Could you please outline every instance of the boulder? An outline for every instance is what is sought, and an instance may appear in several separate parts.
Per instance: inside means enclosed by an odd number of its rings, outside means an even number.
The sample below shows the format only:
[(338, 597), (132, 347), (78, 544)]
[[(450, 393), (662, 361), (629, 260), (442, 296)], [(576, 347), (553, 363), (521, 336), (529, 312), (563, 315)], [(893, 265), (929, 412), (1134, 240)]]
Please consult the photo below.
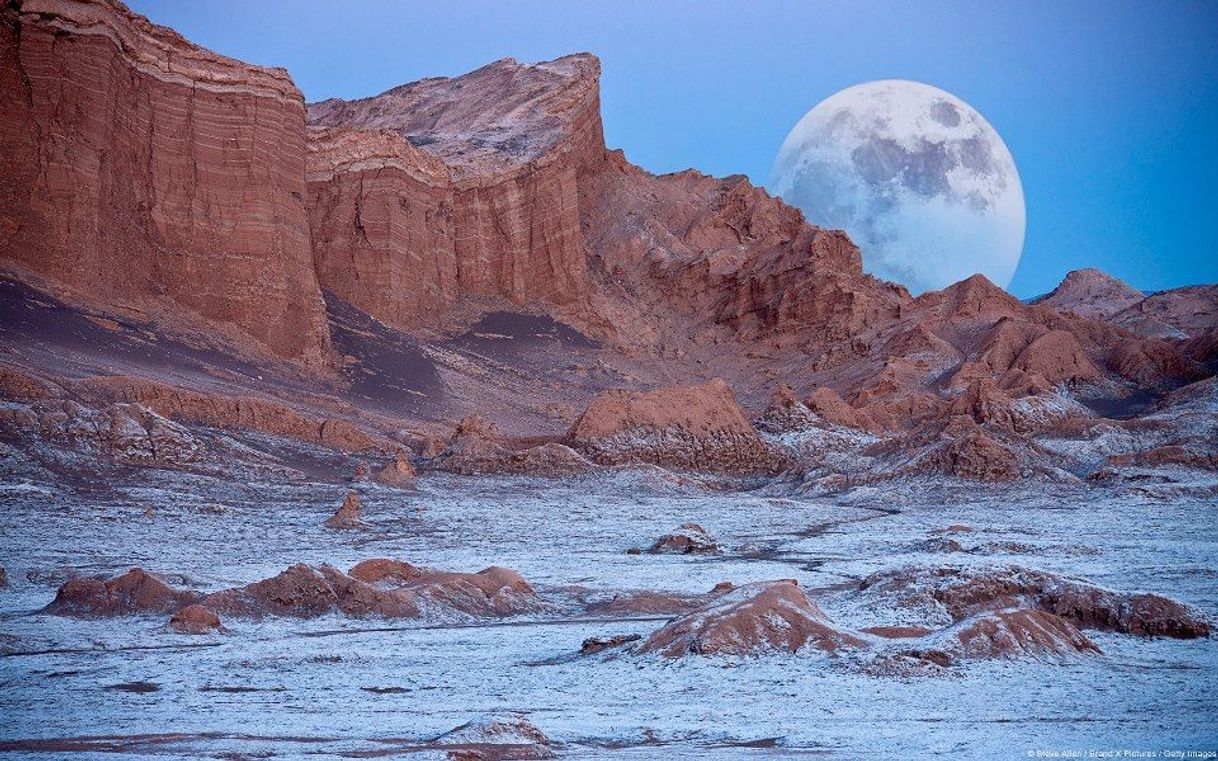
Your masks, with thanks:
[(782, 652), (793, 653), (806, 648), (828, 652), (866, 647), (866, 642), (854, 634), (838, 628), (803, 592), (793, 579), (747, 584), (715, 597), (704, 606), (675, 619), (649, 636), (639, 648), (639, 653), (659, 653), (667, 657), (728, 655), (743, 656)]
[(648, 551), (654, 554), (713, 554), (721, 552), (721, 548), (711, 535), (696, 523), (686, 523), (673, 532), (660, 537)]

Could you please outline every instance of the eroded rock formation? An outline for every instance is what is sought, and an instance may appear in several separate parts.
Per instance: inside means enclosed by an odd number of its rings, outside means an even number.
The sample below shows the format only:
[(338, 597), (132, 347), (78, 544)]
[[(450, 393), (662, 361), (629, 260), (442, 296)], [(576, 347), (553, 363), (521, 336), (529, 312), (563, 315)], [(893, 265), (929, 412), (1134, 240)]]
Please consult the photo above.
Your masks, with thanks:
[(0, 12), (0, 259), (72, 291), (86, 303), (153, 315), (166, 323), (223, 336), (230, 325), (237, 330), (231, 341), (253, 340), (276, 356), (321, 365), (329, 350), (329, 338), (312, 259), (305, 196), (305, 105), (286, 71), (248, 65), (196, 47), (171, 30), (153, 25), (114, 0), (21, 0)]
[(502, 617), (539, 609), (542, 605), (531, 587), (517, 572), (494, 566), (473, 574), (420, 569), (401, 561), (377, 559), (361, 562), (347, 575), (328, 565), (295, 564), (274, 577), (209, 594), (173, 588), (162, 579), (138, 568), (108, 580), (86, 578), (69, 580), (60, 587), (54, 601), (44, 609), (47, 613), (77, 617), (105, 617), (129, 615), (174, 614), (186, 629), (209, 622), (214, 615), (245, 619), (260, 619), (264, 617), (309, 618), (335, 614), (357, 617), (410, 618), (429, 616), (444, 618), (455, 616)]
[(980, 613), (1019, 608), (1040, 610), (1065, 619), (1080, 627), (1145, 636), (1164, 636), (1186, 639), (1209, 636), (1210, 625), (1199, 613), (1178, 602), (1153, 594), (1131, 594), (1114, 592), (1086, 583), (1027, 568), (966, 568), (946, 566), (938, 568), (913, 567), (877, 573), (865, 579), (858, 594), (865, 600), (885, 608), (910, 611), (928, 625), (946, 625), (957, 623)]
[(742, 473), (777, 472), (788, 462), (783, 454), (762, 440), (737, 403), (730, 387), (722, 380), (716, 379), (700, 385), (667, 387), (647, 392), (613, 391), (596, 398), (574, 424), (567, 436), (573, 445), (591, 459), (608, 464), (643, 462), (689, 470), (707, 470)]
[(658, 653), (670, 657), (689, 655), (756, 655), (777, 652), (794, 653), (806, 647), (827, 652), (865, 647), (866, 642), (853, 634), (839, 629), (802, 591), (792, 579), (743, 585), (715, 597), (703, 607), (674, 620), (648, 637), (639, 648), (640, 653)]

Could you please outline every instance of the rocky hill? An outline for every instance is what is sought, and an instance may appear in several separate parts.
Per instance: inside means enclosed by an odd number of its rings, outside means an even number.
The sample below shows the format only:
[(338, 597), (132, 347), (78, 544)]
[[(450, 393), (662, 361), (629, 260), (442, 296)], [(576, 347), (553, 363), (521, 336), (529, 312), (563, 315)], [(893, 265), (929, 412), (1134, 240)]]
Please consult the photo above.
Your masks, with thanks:
[[(185, 423), (293, 433), (318, 442), (340, 422), (372, 442), (410, 444), (418, 455), (460, 419), (476, 412), (511, 435), (567, 441), (595, 460), (603, 445), (568, 435), (581, 410), (608, 391), (640, 392), (722, 378), (733, 405), (757, 414), (782, 383), (786, 408), (773, 431), (831, 425), (891, 439), (871, 454), (889, 470), (928, 468), (1008, 477), (1052, 459), (1029, 444), (1031, 435), (1144, 413), (1162, 394), (1212, 375), (1218, 350), (1218, 289), (1209, 286), (1145, 295), (1092, 269), (1074, 273), (1039, 303), (1023, 304), (979, 275), (922, 297), (862, 273), (859, 251), (843, 232), (821, 229), (743, 177), (713, 178), (696, 171), (654, 176), (604, 145), (599, 103), (600, 61), (586, 52), (532, 65), (504, 59), (460, 77), (423, 79), (362, 100), (306, 104), (288, 74), (214, 55), (110, 0), (23, 0), (4, 6), (0, 112), (0, 263), (6, 271), (6, 398), (23, 403), (37, 399), (136, 404)], [(681, 429), (633, 448), (652, 452), (665, 441), (699, 441), (700, 431)], [(738, 432), (765, 462), (793, 461)], [(652, 460), (698, 465), (688, 454), (659, 453)], [(89, 401), (100, 375), (110, 395)], [(893, 452), (920, 453), (898, 466)], [(191, 419), (182, 409), (209, 410)]]

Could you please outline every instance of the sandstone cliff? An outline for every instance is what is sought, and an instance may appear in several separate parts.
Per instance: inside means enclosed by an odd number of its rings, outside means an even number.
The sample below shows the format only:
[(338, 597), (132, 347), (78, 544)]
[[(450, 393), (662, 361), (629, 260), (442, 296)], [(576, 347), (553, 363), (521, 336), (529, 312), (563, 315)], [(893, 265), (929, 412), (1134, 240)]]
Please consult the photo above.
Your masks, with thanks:
[(0, 261), (67, 289), (84, 302), (146, 315), (181, 328), (201, 328), (234, 344), (252, 339), (276, 357), (319, 363), (329, 347), (324, 308), (313, 269), (304, 193), (305, 131), (303, 98), (285, 71), (248, 65), (197, 48), (169, 29), (153, 25), (114, 0), (21, 0), (0, 11)]
[(455, 79), (433, 78), (395, 88), (377, 97), (348, 102), (332, 99), (309, 106), (309, 117), (320, 145), (309, 153), (309, 182), (315, 250), (322, 285), (378, 317), (400, 326), (434, 323), (438, 309), (452, 306), (461, 295), (502, 297), (517, 302), (539, 300), (562, 306), (582, 298), (588, 290), (585, 244), (581, 235), (577, 175), (603, 151), (598, 82), (599, 60), (584, 53), (530, 66), (505, 59)]

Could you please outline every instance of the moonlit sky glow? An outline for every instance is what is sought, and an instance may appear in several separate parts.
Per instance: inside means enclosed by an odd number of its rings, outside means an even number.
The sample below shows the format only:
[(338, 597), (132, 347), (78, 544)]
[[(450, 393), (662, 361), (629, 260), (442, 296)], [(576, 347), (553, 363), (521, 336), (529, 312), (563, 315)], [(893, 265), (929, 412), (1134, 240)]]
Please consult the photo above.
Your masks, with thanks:
[(1048, 291), (1071, 269), (1095, 265), (1147, 291), (1218, 279), (1218, 2), (1132, 2), (1128, 0), (999, 0), (995, 2), (854, 2), (589, 0), (585, 2), (447, 0), (435, 3), (359, 0), (338, 4), (316, 0), (130, 0), (131, 8), (215, 51), (255, 63), (287, 67), (308, 99), (367, 96), (424, 76), (457, 75), (504, 56), (532, 62), (582, 50), (596, 52), (603, 60), (602, 98), (607, 142), (650, 171), (664, 172), (693, 167), (718, 175), (742, 173), (763, 185), (788, 130), (816, 103), (846, 87), (875, 79), (909, 79), (940, 87), (972, 105), (995, 127), (1016, 159), (1028, 207), (1025, 253), (1009, 289), (1022, 298)]

